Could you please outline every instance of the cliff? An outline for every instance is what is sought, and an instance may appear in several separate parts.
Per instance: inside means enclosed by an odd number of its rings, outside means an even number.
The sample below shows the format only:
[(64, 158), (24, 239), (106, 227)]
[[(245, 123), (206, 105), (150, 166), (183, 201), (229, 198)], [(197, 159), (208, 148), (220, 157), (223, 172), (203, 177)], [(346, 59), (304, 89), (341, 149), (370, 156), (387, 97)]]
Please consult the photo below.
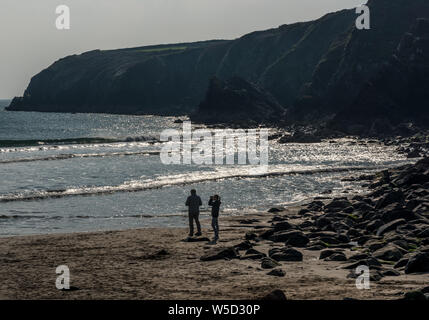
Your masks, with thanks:
[(381, 72), (404, 35), (418, 18), (429, 18), (429, 0), (368, 0), (371, 13), (371, 30), (357, 30), (355, 26), (356, 14), (354, 9), (328, 14), (317, 20), (282, 26), (278, 28), (250, 33), (238, 39), (166, 45), (105, 51), (98, 50), (61, 59), (37, 75), (33, 77), (23, 96), (13, 100), (7, 110), (73, 112), (92, 112), (175, 115), (194, 114), (205, 95), (210, 79), (214, 76), (223, 81), (236, 76), (271, 94), (288, 112), (284, 118), (291, 123), (328, 121), (346, 110), (361, 97), (363, 88)]
[(280, 117), (284, 114), (285, 110), (275, 99), (271, 94), (253, 84), (246, 81), (238, 77), (233, 77), (225, 82), (215, 77), (212, 78), (205, 98), (200, 104), (196, 112), (191, 117), (192, 121), (210, 124), (222, 123), (227, 124), (241, 124), (248, 125), (252, 123), (257, 124), (268, 123), (276, 123)]
[(397, 48), (378, 73), (371, 78), (362, 88), (352, 104), (337, 114), (333, 120), (332, 126), (344, 132), (355, 134), (388, 134), (393, 132), (396, 126), (402, 123), (411, 122), (423, 127), (429, 126), (429, 110), (428, 106), (429, 96), (429, 19), (418, 19), (409, 32), (405, 33)]
[(71, 112), (95, 112), (145, 114), (149, 113), (171, 115), (192, 113), (204, 97), (210, 77), (216, 76), (223, 80), (238, 76), (269, 91), (284, 105), (291, 104), (299, 94), (303, 84), (310, 81), (315, 68), (331, 43), (342, 33), (353, 25), (355, 17), (354, 10), (344, 10), (323, 16), (320, 20), (281, 26), (275, 29), (251, 33), (235, 40), (177, 44), (106, 51), (97, 50), (67, 57), (58, 61), (32, 78), (30, 83), (23, 96), (13, 100), (8, 110)]

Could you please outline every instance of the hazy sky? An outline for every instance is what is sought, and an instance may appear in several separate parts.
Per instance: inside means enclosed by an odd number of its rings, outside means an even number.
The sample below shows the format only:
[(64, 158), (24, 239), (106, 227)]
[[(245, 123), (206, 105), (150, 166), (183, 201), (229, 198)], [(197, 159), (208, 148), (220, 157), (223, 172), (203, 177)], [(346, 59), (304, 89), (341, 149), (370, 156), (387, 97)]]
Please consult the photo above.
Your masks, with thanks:
[[(276, 27), (282, 24), (315, 19), (326, 13), (342, 9), (356, 7), (367, 0), (0, 0), (0, 98), (10, 98), (17, 95), (22, 95), (32, 76), (62, 57), (95, 49), (110, 49), (155, 44), (214, 39), (232, 39), (253, 31)], [(71, 13), (71, 29), (60, 31), (55, 28), (56, 17), (55, 10), (57, 6), (62, 4), (69, 5)]]

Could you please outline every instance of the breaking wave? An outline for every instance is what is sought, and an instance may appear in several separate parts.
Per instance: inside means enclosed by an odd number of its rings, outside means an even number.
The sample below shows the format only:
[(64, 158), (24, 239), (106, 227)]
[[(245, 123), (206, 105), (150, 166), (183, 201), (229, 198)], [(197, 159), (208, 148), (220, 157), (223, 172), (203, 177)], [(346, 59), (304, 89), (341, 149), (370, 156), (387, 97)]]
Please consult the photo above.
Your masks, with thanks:
[(299, 170), (294, 170), (278, 168), (270, 172), (258, 173), (254, 173), (249, 167), (248, 170), (241, 170), (237, 173), (237, 169), (233, 170), (215, 171), (204, 171), (160, 177), (156, 179), (129, 181), (119, 185), (111, 186), (102, 186), (80, 187), (64, 189), (46, 190), (28, 193), (6, 194), (0, 196), (0, 202), (30, 201), (77, 196), (93, 196), (125, 192), (136, 192), (180, 185), (185, 185), (230, 179), (243, 179), (276, 177), (288, 175), (308, 175), (326, 173), (334, 173), (375, 170), (380, 169), (377, 167), (363, 167), (349, 166), (347, 167), (323, 167)]

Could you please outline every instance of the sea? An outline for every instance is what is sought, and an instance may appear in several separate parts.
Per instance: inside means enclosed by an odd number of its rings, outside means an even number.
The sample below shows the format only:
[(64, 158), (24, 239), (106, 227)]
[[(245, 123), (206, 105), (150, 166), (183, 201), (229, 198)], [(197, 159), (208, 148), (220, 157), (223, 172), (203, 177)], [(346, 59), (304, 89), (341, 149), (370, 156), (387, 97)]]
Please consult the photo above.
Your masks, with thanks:
[(167, 164), (161, 160), (160, 153), (166, 143), (159, 140), (161, 132), (167, 129), (182, 130), (182, 125), (176, 117), (26, 112), (12, 112), (3, 110), (10, 101), (0, 99), (0, 237), (39, 234), (81, 232), (159, 227), (187, 227), (185, 201), (191, 189), (196, 189), (203, 201), (201, 213), (203, 218), (211, 215), (207, 203), (211, 195), (218, 194), (222, 197), (221, 216), (242, 215), (267, 211), (270, 207), (294, 205), (328, 193), (332, 196), (343, 196), (363, 191), (362, 182), (346, 179), (411, 162), (392, 146), (386, 146), (375, 141), (362, 141), (351, 138), (310, 144), (281, 144), (274, 140), (269, 141), (269, 164), (265, 173), (255, 174), (251, 164)]

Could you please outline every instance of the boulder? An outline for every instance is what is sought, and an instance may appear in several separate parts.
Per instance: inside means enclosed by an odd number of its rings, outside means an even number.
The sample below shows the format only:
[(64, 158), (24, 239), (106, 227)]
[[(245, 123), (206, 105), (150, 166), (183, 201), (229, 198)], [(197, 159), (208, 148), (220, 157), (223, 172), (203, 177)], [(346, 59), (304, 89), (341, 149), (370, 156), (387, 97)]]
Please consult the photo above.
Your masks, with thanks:
[(367, 213), (372, 211), (375, 209), (372, 206), (367, 203), (363, 201), (353, 204), (353, 208), (359, 213)]
[(256, 233), (252, 231), (248, 231), (247, 233), (246, 231), (245, 238), (245, 239), (249, 241), (250, 240), (254, 240), (258, 237)]
[(241, 260), (259, 260), (265, 257), (265, 255), (263, 254), (247, 254), (245, 255), (240, 257)]
[(306, 209), (305, 208), (301, 209), (298, 213), (300, 215), (304, 215), (311, 212), (309, 209)]
[(395, 269), (398, 269), (404, 267), (408, 264), (409, 258), (403, 258), (399, 260), (394, 266)]
[(370, 281), (378, 282), (379, 281), (383, 278), (383, 274), (378, 271), (372, 271), (370, 274)]
[(332, 223), (331, 219), (328, 218), (324, 216), (323, 216), (316, 219), (315, 224), (319, 229), (321, 229), (331, 224)]
[(234, 246), (237, 250), (247, 250), (251, 248), (252, 248), (253, 245), (247, 240), (243, 242), (241, 242), (241, 243)]
[(384, 224), (382, 220), (381, 219), (377, 219), (372, 221), (367, 224), (366, 229), (367, 230), (371, 232), (375, 231), (376, 230)]
[(405, 267), (405, 273), (408, 274), (412, 273), (429, 272), (429, 253), (425, 252), (419, 252), (412, 256)]
[(410, 186), (414, 184), (423, 184), (427, 182), (429, 182), (429, 175), (418, 173), (411, 173), (402, 177), (395, 181), (393, 182), (398, 185), (403, 187)]
[(346, 255), (342, 252), (337, 252), (324, 259), (327, 261), (347, 261), (347, 259)]
[(384, 247), (386, 244), (385, 242), (377, 240), (370, 240), (364, 245), (371, 251), (376, 251)]
[(403, 256), (402, 252), (396, 247), (392, 245), (389, 245), (385, 247), (378, 250), (373, 253), (373, 256), (378, 259), (386, 261), (391, 261), (396, 262), (400, 260)]
[(365, 260), (369, 258), (369, 255), (365, 253), (360, 253), (350, 256), (348, 260), (350, 261), (353, 260), (357, 261), (360, 260)]
[(381, 267), (381, 263), (376, 259), (372, 257), (368, 258), (370, 259), (364, 259), (347, 265), (342, 268), (345, 269), (355, 269), (359, 266), (364, 265), (368, 266), (373, 269), (377, 269), (377, 268)]
[(390, 270), (387, 270), (383, 272), (382, 273), (383, 276), (400, 276), (400, 272), (396, 270), (392, 269), (388, 269)]
[(380, 227), (377, 231), (376, 235), (379, 236), (380, 236), (390, 231), (395, 230), (399, 226), (407, 223), (405, 219), (397, 219), (399, 220), (395, 220)]
[(276, 289), (278, 290), (275, 290), (265, 296), (260, 299), (262, 300), (269, 300), (278, 301), (287, 300), (286, 296), (282, 290)]
[(407, 221), (413, 220), (417, 218), (417, 217), (413, 211), (403, 208), (393, 208), (395, 209), (385, 211), (382, 215), (382, 220), (385, 222), (389, 222), (400, 219), (404, 219)]
[(274, 233), (274, 229), (266, 229), (268, 230), (263, 230), (260, 234), (260, 238), (265, 239), (269, 239)]
[(422, 238), (429, 238), (429, 228), (427, 228), (417, 233), (417, 237)]
[(320, 254), (319, 259), (322, 260), (327, 258), (338, 251), (330, 249), (326, 249), (320, 252)]
[(291, 237), (287, 240), (285, 244), (289, 246), (298, 247), (303, 248), (301, 247), (306, 247), (306, 246), (310, 241), (308, 237), (303, 234), (295, 234), (295, 235)]
[(267, 255), (259, 251), (252, 248), (251, 248), (246, 251), (246, 255), (260, 255), (265, 256)]
[(281, 222), (274, 224), (274, 231), (277, 232), (282, 231), (286, 231), (291, 229), (294, 227), (291, 224), (285, 221), (284, 221), (282, 222)]
[(345, 209), (351, 206), (352, 205), (350, 202), (350, 201), (343, 199), (335, 199), (332, 201), (324, 207), (324, 210), (327, 212), (337, 212)]
[(291, 248), (286, 248), (275, 252), (270, 255), (271, 258), (277, 261), (303, 261), (303, 257), (302, 253), (295, 249)]
[(280, 265), (278, 262), (273, 259), (266, 257), (262, 259), (261, 264), (261, 268), (266, 269), (272, 269)]
[(267, 273), (267, 275), (268, 275), (280, 277), (284, 277), (285, 276), (285, 272), (281, 269), (274, 269)]
[(316, 201), (318, 200), (311, 202), (308, 206), (307, 204), (307, 208), (312, 211), (321, 211), (323, 209), (324, 205), (325, 204), (321, 201)]
[(274, 234), (269, 237), (269, 240), (276, 242), (285, 242), (293, 238), (298, 238), (305, 237), (303, 233), (301, 231), (293, 230), (291, 231), (284, 231), (274, 232)]
[(234, 247), (231, 247), (227, 248), (219, 248), (213, 249), (200, 258), (201, 261), (211, 261), (223, 259), (231, 259), (238, 258), (239, 256), (237, 251)]
[(396, 190), (397, 191), (392, 191), (388, 193), (378, 200), (378, 201), (375, 208), (377, 210), (381, 209), (391, 204), (396, 203), (401, 203), (404, 201), (405, 197), (403, 193), (403, 192)]

